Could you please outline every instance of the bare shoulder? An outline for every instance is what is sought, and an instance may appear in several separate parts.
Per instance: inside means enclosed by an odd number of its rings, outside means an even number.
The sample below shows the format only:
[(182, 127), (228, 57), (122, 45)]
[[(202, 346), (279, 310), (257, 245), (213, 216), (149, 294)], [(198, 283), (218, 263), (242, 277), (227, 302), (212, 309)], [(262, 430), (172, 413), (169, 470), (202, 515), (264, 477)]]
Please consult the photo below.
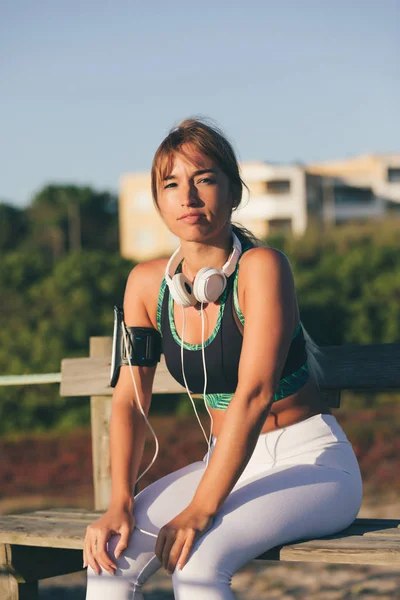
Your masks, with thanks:
[(160, 286), (163, 278), (168, 260), (167, 258), (158, 258), (142, 262), (133, 267), (128, 277), (128, 285), (132, 286), (135, 285), (145, 286), (147, 288), (156, 285)]
[(158, 297), (168, 259), (166, 258), (158, 258), (142, 262), (133, 267), (128, 277), (125, 291), (124, 302), (124, 309), (125, 321), (128, 325), (156, 327), (156, 320)]
[(259, 316), (263, 310), (275, 312), (278, 308), (286, 311), (288, 315), (295, 315), (298, 311), (294, 279), (290, 263), (285, 254), (280, 250), (268, 247), (258, 247), (248, 250), (242, 257), (239, 272), (239, 303), (242, 308), (242, 312), (245, 318), (249, 315), (254, 314)]
[(270, 247), (256, 247), (246, 251), (240, 261), (243, 281), (256, 276), (259, 277), (264, 274), (269, 277), (278, 276), (288, 276), (292, 277), (292, 272), (289, 260), (283, 252), (277, 249)]

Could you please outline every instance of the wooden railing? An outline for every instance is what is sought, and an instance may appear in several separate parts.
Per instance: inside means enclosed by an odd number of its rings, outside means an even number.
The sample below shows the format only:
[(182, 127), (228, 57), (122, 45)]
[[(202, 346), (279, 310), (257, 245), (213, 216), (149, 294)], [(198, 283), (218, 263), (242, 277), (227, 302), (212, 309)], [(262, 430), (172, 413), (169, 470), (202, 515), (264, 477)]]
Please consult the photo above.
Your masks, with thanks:
[[(109, 384), (112, 337), (91, 337), (90, 342), (90, 358), (64, 359), (61, 364), (61, 377), (60, 395), (65, 396), (91, 396), (91, 413), (94, 487), (95, 491), (95, 510), (103, 510), (108, 506), (111, 487), (109, 445), (109, 419), (111, 412), (111, 401), (112, 389)], [(321, 348), (320, 364), (324, 375), (320, 386), (321, 392), (325, 395), (330, 407), (337, 409), (340, 405), (340, 394), (342, 390), (362, 390), (375, 391), (400, 389), (400, 343), (395, 344), (328, 346)], [(186, 393), (185, 388), (175, 381), (166, 368), (164, 356), (157, 367), (152, 393)]]
[[(82, 569), (82, 551), (85, 529), (100, 513), (91, 511), (52, 510), (0, 517), (0, 568), (3, 574), (0, 578), (0, 600), (39, 600), (38, 580)], [(111, 482), (110, 475), (109, 430), (112, 389), (109, 385), (110, 373), (111, 338), (90, 338), (90, 358), (64, 359), (61, 366), (61, 383), (60, 392), (62, 396), (91, 396), (91, 406), (93, 461), (93, 472), (96, 512), (108, 508)], [(357, 519), (350, 527), (336, 535), (315, 540), (299, 541), (271, 549), (258, 558), (264, 560), (304, 561), (385, 565), (400, 565), (400, 519)], [(371, 391), (400, 390), (400, 343), (379, 345), (327, 347), (322, 348), (321, 363), (324, 377), (320, 387), (332, 407), (339, 407), (341, 389)], [(163, 359), (156, 370), (153, 393), (178, 393), (186, 391), (169, 375)]]

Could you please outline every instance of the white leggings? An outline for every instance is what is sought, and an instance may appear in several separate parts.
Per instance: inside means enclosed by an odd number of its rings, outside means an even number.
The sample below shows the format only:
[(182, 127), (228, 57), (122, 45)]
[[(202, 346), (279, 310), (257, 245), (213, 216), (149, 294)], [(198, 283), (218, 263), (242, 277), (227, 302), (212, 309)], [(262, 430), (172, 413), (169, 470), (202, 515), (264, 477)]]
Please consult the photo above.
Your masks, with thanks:
[[(361, 507), (362, 485), (357, 460), (350, 444), (334, 416), (319, 414), (296, 424), (259, 436), (253, 455), (238, 481), (214, 520), (213, 527), (196, 542), (187, 563), (181, 571), (175, 570), (172, 576), (175, 599), (180, 600), (231, 600), (235, 597), (230, 586), (232, 575), (244, 565), (262, 553), (275, 546), (302, 538), (315, 538), (340, 531), (352, 523)], [(127, 548), (116, 562), (118, 567), (113, 576), (103, 570), (99, 576), (88, 566), (87, 600), (144, 600), (142, 586), (162, 565), (154, 554), (156, 538), (134, 529)], [(161, 527), (182, 511), (191, 501), (206, 467), (204, 458), (164, 477), (150, 485), (136, 496), (134, 511), (138, 528), (157, 534)], [(108, 548), (112, 555), (119, 537), (115, 535), (108, 541)]]

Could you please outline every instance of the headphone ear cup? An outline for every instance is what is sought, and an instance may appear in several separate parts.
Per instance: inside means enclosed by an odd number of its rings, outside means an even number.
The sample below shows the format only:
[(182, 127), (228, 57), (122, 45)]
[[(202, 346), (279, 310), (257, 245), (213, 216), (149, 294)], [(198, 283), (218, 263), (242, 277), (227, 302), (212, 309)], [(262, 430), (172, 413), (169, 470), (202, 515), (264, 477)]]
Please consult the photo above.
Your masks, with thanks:
[(221, 270), (210, 267), (204, 267), (198, 271), (194, 281), (193, 292), (198, 301), (206, 303), (215, 302), (221, 295), (225, 289), (227, 281), (225, 274)]
[(193, 287), (191, 283), (187, 277), (184, 274), (180, 273), (173, 276), (170, 280), (168, 285), (171, 295), (176, 303), (184, 307), (188, 307), (196, 305), (197, 300), (193, 292)]

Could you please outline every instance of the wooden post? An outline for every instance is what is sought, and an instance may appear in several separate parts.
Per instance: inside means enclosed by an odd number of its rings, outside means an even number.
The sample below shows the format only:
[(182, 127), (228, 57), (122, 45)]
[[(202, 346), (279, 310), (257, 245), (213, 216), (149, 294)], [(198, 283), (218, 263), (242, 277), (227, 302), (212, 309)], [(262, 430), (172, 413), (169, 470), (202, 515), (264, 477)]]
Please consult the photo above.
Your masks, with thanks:
[(11, 575), (0, 575), (0, 596), (1, 600), (39, 600), (38, 582), (31, 582), (27, 583), (23, 582), (19, 582)]
[[(111, 413), (111, 396), (91, 396), (91, 419), (92, 441), (93, 471), (94, 493), (94, 506), (95, 510), (107, 510), (111, 495), (111, 475), (109, 425)], [(112, 341), (109, 337), (90, 337), (90, 357), (100, 357), (109, 356), (111, 361)]]
[(11, 553), (9, 544), (0, 544), (0, 600), (39, 600), (38, 581), (25, 582), (25, 580), (14, 573), (11, 563)]

